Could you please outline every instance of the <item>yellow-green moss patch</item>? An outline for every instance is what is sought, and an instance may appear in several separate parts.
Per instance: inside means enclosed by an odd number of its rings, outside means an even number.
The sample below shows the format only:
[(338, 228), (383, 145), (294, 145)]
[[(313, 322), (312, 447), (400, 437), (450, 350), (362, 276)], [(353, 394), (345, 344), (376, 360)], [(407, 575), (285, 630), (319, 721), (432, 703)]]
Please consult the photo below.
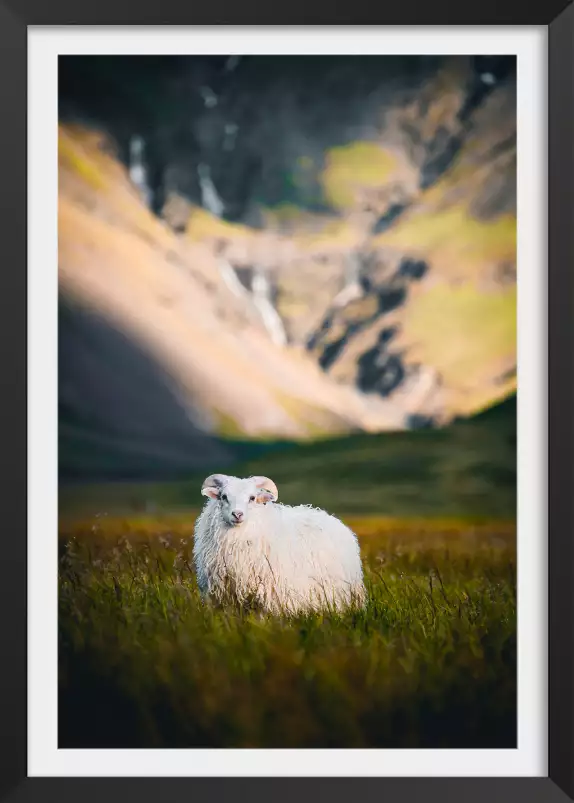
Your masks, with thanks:
[(427, 364), (432, 365), (440, 371), (448, 387), (471, 387), (479, 382), (493, 365), (501, 358), (514, 353), (516, 348), (516, 286), (503, 291), (481, 292), (472, 284), (453, 286), (445, 283), (436, 285), (423, 293), (412, 295), (403, 327), (405, 342), (414, 344)]
[(323, 188), (326, 200), (336, 209), (345, 209), (354, 205), (362, 189), (381, 186), (389, 180), (398, 165), (397, 157), (390, 151), (373, 142), (360, 141), (333, 148), (326, 154), (326, 163), (322, 178)]
[[(438, 255), (441, 259), (441, 265), (449, 260), (463, 260), (474, 262), (514, 261), (516, 257), (516, 218), (512, 215), (504, 215), (493, 221), (482, 221), (472, 216), (462, 204), (438, 211), (421, 211), (399, 222), (388, 231), (376, 238), (377, 244), (404, 250), (411, 253), (419, 253), (431, 258)], [(464, 270), (465, 264), (455, 262), (454, 267)]]
[(102, 171), (91, 157), (89, 153), (64, 132), (60, 129), (58, 140), (58, 156), (60, 166), (68, 168), (95, 189), (98, 190), (105, 188), (106, 184)]

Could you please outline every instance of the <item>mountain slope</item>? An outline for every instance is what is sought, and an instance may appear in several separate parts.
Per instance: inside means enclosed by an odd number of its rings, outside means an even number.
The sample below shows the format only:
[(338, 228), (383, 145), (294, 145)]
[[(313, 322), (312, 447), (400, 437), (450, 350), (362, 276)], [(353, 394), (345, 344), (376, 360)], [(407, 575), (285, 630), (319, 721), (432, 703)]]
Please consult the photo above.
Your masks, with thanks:
[(61, 449), (72, 475), (86, 450), (100, 467), (113, 464), (115, 441), (128, 465), (145, 467), (149, 448), (151, 463), (173, 468), (225, 462), (235, 457), (229, 439), (304, 439), (348, 433), (441, 425), (460, 415), (471, 415), (516, 391), (516, 162), (515, 70), (509, 58), (242, 58), (139, 59), (73, 57), (60, 64), (59, 209), (59, 266), (61, 305)]
[[(124, 168), (107, 152), (105, 140), (81, 128), (60, 127), (59, 168), (59, 278), (61, 298), (60, 405), (68, 420), (98, 419), (99, 428), (109, 436), (125, 436), (127, 420), (140, 418), (140, 436), (157, 436), (158, 418), (172, 415), (150, 399), (158, 388), (140, 375), (137, 393), (121, 382), (129, 371), (133, 380), (137, 370), (113, 351), (121, 340), (130, 343), (119, 351), (141, 353), (152, 367), (145, 376), (160, 375), (164, 393), (183, 414), (191, 431), (233, 436), (302, 438), (357, 429), (383, 429), (393, 424), (389, 409), (381, 400), (366, 398), (352, 388), (337, 387), (304, 352), (281, 350), (270, 341), (255, 305), (230, 290), (215, 256), (203, 246), (183, 241), (147, 210), (129, 181)], [(169, 430), (171, 423), (165, 420), (163, 429)], [(214, 454), (226, 454), (220, 447)]]
[[(389, 90), (389, 98), (368, 125), (355, 126), (356, 139), (312, 155), (317, 143), (301, 140), (299, 157), (293, 159), (290, 175), (291, 202), (261, 209), (259, 228), (218, 220), (203, 210), (187, 207), (188, 236), (218, 250), (249, 281), (256, 267), (267, 272), (274, 285), (277, 307), (291, 341), (306, 346), (324, 370), (338, 382), (391, 399), (407, 421), (430, 420), (441, 423), (459, 414), (470, 414), (516, 390), (516, 135), (514, 74), (500, 79), (494, 87), (486, 86), (471, 68), (470, 60), (452, 59), (422, 81), (411, 99), (402, 100)], [(321, 210), (308, 207), (317, 191), (325, 205)], [(170, 219), (171, 205), (167, 203), (164, 214)]]

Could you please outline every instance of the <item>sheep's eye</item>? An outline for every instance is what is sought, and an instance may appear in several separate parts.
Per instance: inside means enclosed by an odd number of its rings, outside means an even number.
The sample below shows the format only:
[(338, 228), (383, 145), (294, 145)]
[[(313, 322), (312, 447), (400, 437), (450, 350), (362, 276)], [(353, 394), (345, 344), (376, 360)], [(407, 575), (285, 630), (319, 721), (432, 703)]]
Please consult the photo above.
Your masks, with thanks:
[(224, 494), (222, 494), (220, 498), (224, 501), (226, 502), (227, 500), (227, 496)]
[(251, 502), (255, 501), (255, 496), (250, 496), (250, 497), (249, 501)]

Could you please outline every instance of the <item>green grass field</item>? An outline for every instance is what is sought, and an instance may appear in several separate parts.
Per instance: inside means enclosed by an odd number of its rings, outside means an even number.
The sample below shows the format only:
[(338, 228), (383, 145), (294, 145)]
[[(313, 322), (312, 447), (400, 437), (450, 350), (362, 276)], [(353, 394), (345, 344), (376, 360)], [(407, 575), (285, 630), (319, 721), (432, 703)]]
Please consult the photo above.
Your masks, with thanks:
[(192, 521), (171, 519), (111, 520), (88, 536), (78, 527), (61, 534), (60, 591), (60, 674), (59, 743), (61, 747), (513, 747), (516, 739), (516, 605), (514, 532), (511, 526), (484, 525), (468, 529), (436, 525), (432, 531), (419, 525), (367, 521), (361, 541), (369, 591), (367, 608), (344, 616), (312, 616), (289, 621), (263, 617), (256, 611), (212, 607), (200, 601), (190, 560)]
[(228, 473), (264, 473), (276, 480), (283, 502), (312, 502), (340, 515), (359, 535), (369, 592), (367, 608), (341, 616), (329, 615), (286, 620), (261, 616), (257, 611), (207, 605), (199, 600), (191, 559), (194, 519), (201, 501), (199, 475), (177, 483), (112, 484), (62, 489), (60, 501), (59, 694), (59, 743), (61, 747), (357, 747), (498, 748), (516, 745), (516, 474), (514, 409), (512, 402), (445, 430), (353, 438), (272, 450), (240, 464)]

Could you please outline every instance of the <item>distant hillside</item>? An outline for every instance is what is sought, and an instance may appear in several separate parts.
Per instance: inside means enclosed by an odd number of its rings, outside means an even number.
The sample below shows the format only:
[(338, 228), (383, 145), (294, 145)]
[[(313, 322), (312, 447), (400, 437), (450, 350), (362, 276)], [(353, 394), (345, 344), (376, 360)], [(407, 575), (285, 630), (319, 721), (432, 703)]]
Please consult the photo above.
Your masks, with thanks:
[[(514, 521), (516, 514), (516, 399), (510, 399), (473, 418), (456, 422), (441, 429), (352, 436), (303, 445), (294, 443), (272, 444), (257, 447), (260, 453), (245, 457), (238, 453), (230, 466), (222, 462), (212, 470), (240, 476), (269, 475), (278, 485), (281, 501), (292, 504), (310, 503), (342, 515), (383, 516), (413, 519), (418, 517), (459, 518), (480, 521), (494, 518)], [(191, 472), (181, 481), (166, 483), (132, 483), (98, 484), (80, 487), (60, 487), (60, 505), (63, 516), (145, 512), (168, 513), (182, 507), (194, 511), (202, 507), (201, 484), (208, 470)]]
[(59, 345), (60, 466), (63, 477), (109, 471), (138, 475), (154, 469), (161, 473), (224, 459), (231, 451), (208, 436), (243, 438), (306, 438), (358, 430), (375, 431), (401, 424), (400, 419), (382, 399), (367, 397), (354, 388), (336, 385), (302, 349), (280, 349), (271, 342), (256, 309), (238, 297), (226, 283), (215, 255), (204, 245), (181, 239), (144, 206), (121, 164), (106, 152), (106, 139), (85, 129), (61, 126), (59, 140), (59, 274), (60, 298)]
[(338, 58), (140, 59), (69, 57), (60, 63), (59, 204), (60, 348), (60, 472), (66, 478), (173, 476), (200, 467), (229, 465), (252, 448), (245, 441), (308, 440), (357, 433), (433, 427), (476, 412), (514, 393), (516, 386), (516, 168), (515, 71), (511, 60)]

